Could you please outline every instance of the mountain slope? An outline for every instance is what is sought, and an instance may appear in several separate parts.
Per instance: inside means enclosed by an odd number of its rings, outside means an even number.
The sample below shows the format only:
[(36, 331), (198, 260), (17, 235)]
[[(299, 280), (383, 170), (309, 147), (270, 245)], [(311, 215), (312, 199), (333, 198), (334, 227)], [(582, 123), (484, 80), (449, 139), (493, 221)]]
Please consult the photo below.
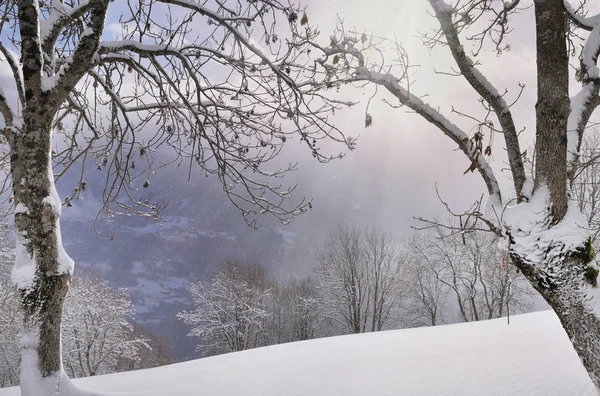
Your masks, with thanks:
[[(511, 317), (510, 325), (503, 319), (482, 322), (336, 337), (263, 348), (172, 365), (154, 369), (77, 380), (78, 385), (99, 391), (109, 391), (130, 395), (291, 396), (387, 396), (410, 395), (428, 396), (455, 395), (591, 396), (598, 395), (554, 314), (549, 311)], [(0, 390), (0, 396), (14, 396), (20, 394), (16, 388)]]

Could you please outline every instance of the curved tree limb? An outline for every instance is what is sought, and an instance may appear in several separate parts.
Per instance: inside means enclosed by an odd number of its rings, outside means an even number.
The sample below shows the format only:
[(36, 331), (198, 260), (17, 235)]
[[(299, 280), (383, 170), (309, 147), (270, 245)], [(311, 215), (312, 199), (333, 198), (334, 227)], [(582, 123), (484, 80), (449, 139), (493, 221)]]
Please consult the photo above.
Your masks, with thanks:
[[(458, 36), (458, 32), (452, 20), (453, 10), (449, 5), (439, 0), (429, 0), (431, 5), (440, 24), (448, 46), (463, 76), (472, 87), (491, 107), (499, 120), (505, 140), (508, 157), (518, 201), (522, 200), (522, 190), (526, 178), (515, 124), (508, 104), (492, 84), (475, 66), (473, 62), (466, 54)], [(515, 1), (508, 8), (514, 8), (519, 1)]]
[(477, 169), (483, 178), (489, 194), (496, 197), (501, 201), (501, 194), (499, 185), (495, 176), (490, 166), (483, 156), (476, 152), (470, 147), (468, 135), (439, 112), (399, 85), (396, 77), (390, 74), (376, 73), (363, 68), (358, 69), (353, 81), (368, 81), (384, 87), (400, 101), (404, 105), (410, 108), (429, 122), (433, 124), (458, 145), (465, 155), (476, 165)]

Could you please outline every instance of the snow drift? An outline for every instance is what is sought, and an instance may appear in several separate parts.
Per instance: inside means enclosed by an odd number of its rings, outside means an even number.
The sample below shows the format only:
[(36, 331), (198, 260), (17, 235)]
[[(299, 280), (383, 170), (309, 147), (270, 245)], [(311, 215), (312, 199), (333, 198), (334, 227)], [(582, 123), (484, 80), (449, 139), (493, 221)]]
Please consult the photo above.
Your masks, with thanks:
[[(512, 317), (510, 325), (503, 319), (480, 322), (335, 337), (262, 348), (146, 370), (80, 379), (75, 381), (80, 387), (130, 396), (138, 395), (281, 396), (341, 396), (458, 395), (597, 396), (595, 389), (553, 312), (546, 311)], [(18, 388), (0, 389), (0, 396), (20, 395)]]

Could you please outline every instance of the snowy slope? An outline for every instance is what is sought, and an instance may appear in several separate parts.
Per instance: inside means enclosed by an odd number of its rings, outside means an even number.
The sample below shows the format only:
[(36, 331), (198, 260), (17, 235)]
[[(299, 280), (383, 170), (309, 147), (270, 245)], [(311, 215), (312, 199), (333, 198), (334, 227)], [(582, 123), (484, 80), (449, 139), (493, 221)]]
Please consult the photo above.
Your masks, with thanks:
[[(76, 380), (80, 386), (99, 391), (110, 391), (128, 395), (289, 396), (340, 396), (459, 395), (596, 396), (594, 388), (554, 314), (548, 311), (512, 317), (508, 326), (505, 319), (483, 322), (336, 337), (264, 348), (183, 363), (154, 369)], [(11, 396), (20, 394), (16, 388), (0, 390), (0, 396)]]

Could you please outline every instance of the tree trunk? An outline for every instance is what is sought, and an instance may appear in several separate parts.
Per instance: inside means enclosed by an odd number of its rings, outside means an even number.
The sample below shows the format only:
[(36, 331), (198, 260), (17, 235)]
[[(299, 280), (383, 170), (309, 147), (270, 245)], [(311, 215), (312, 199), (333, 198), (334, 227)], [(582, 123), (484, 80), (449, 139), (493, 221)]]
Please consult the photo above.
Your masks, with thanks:
[(61, 353), (61, 316), (64, 299), (68, 290), (72, 271), (72, 261), (66, 254), (62, 246), (59, 226), (60, 202), (54, 186), (51, 164), (51, 118), (28, 112), (22, 132), (14, 136), (11, 148), (11, 173), (15, 205), (16, 258), (13, 276), (21, 291), (21, 303), (24, 314), (24, 331), (22, 341), (22, 353), (20, 381), (22, 396), (59, 394), (63, 375)]
[[(535, 0), (537, 60), (537, 84), (538, 98), (536, 106), (536, 190), (543, 186), (548, 186), (550, 198), (548, 202), (550, 217), (546, 225), (549, 229), (560, 222), (567, 212), (567, 122), (570, 110), (567, 42), (566, 38), (567, 18), (562, 0)], [(600, 319), (591, 302), (588, 291), (596, 281), (597, 272), (588, 266), (592, 258), (586, 243), (582, 251), (566, 249), (557, 239), (545, 247), (544, 259), (537, 262), (526, 262), (527, 255), (519, 255), (518, 249), (512, 249), (514, 262), (554, 310), (594, 384), (600, 388)]]
[(536, 143), (535, 147), (536, 153), (535, 186), (537, 190), (542, 184), (548, 185), (551, 197), (553, 221), (556, 225), (564, 216), (567, 209), (567, 122), (570, 111), (569, 86), (569, 62), (566, 38), (567, 21), (562, 0), (535, 0), (537, 63)]
[(552, 290), (537, 289), (552, 308), (557, 315), (573, 346), (589, 375), (596, 387), (600, 388), (600, 341), (598, 337), (600, 330), (600, 318), (590, 302), (588, 294), (585, 289), (592, 286), (590, 286), (581, 281), (580, 284), (567, 284)]

